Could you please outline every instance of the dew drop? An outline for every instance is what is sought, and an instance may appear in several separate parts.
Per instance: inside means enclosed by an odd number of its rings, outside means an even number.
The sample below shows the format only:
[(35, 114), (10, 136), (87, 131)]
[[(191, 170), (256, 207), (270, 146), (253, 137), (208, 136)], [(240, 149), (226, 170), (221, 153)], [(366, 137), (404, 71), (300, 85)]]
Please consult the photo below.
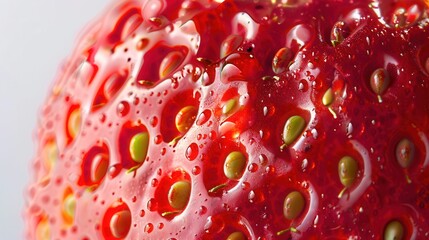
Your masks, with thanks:
[(194, 175), (198, 175), (201, 171), (201, 168), (198, 166), (194, 166), (192, 170), (192, 174)]
[(144, 217), (145, 216), (145, 212), (142, 208), (142, 210), (140, 210), (139, 215), (140, 217)]
[(154, 227), (152, 223), (148, 223), (144, 228), (144, 232), (149, 233), (151, 233), (153, 231)]
[(259, 158), (259, 163), (263, 166), (267, 164), (268, 163), (268, 159), (266, 155), (264, 154), (260, 154), (258, 158)]
[(147, 207), (149, 211), (156, 211), (158, 207), (158, 205), (155, 199), (153, 198), (151, 198), (147, 203)]
[(194, 160), (195, 160), (199, 153), (198, 145), (195, 143), (191, 143), (186, 150), (186, 151), (185, 155), (187, 159), (191, 161)]
[(196, 121), (196, 124), (200, 126), (207, 122), (210, 119), (211, 115), (211, 111), (207, 109), (205, 110), (199, 114), (199, 115)]
[(199, 211), (198, 211), (200, 215), (203, 215), (207, 212), (207, 208), (204, 206), (200, 206)]
[(252, 163), (248, 166), (248, 170), (253, 173), (257, 171), (258, 169), (258, 165), (256, 163)]
[(150, 120), (150, 124), (152, 127), (156, 127), (158, 122), (158, 118), (155, 116), (153, 116)]
[(115, 177), (120, 173), (121, 169), (121, 168), (120, 164), (114, 164), (116, 165), (112, 165), (111, 168), (110, 166), (108, 171), (110, 178), (114, 178)]
[(126, 116), (128, 113), (130, 109), (129, 103), (125, 101), (122, 101), (118, 104), (117, 109), (117, 114), (121, 117)]

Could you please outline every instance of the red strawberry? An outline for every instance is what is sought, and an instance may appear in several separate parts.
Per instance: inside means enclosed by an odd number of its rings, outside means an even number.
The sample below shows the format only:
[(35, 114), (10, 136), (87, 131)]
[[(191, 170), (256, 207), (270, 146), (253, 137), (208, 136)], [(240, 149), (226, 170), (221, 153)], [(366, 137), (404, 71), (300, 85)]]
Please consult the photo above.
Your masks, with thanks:
[(87, 29), (71, 57), (61, 70), (43, 109), (37, 133), (39, 145), (33, 166), (35, 178), (29, 187), (25, 214), (27, 239), (365, 239), (426, 239), (429, 235), (429, 36), (428, 6), (420, 1), (264, 1), (161, 1), (131, 1), (119, 1), (102, 17)]

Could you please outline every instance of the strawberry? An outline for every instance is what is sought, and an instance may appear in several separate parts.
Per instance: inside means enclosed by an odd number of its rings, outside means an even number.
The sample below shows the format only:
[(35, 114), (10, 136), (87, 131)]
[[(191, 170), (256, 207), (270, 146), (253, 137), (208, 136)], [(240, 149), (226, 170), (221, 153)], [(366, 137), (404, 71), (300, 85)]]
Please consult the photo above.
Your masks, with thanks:
[(106, 13), (86, 29), (71, 56), (62, 67), (42, 110), (37, 132), (38, 148), (32, 167), (35, 176), (29, 186), (25, 215), (26, 239), (361, 239), (427, 239), (429, 234), (429, 43), (428, 7), (424, 1), (365, 0), (361, 1), (231, 1), (193, 1), (130, 0), (114, 3)]

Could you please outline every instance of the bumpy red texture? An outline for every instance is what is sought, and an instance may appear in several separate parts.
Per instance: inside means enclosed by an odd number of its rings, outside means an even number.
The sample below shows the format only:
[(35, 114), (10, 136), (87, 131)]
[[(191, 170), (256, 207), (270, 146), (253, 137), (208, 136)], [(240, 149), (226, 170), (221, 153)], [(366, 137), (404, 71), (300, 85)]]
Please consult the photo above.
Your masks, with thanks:
[(224, 1), (168, 0), (118, 1), (83, 32), (74, 51), (62, 66), (43, 107), (36, 133), (38, 146), (32, 166), (33, 177), (28, 189), (24, 213), (27, 239), (236, 239), (427, 239), (429, 235), (429, 13), (426, 2), (413, 0), (400, 2), (387, 0), (359, 1), (298, 0), (294, 1)]

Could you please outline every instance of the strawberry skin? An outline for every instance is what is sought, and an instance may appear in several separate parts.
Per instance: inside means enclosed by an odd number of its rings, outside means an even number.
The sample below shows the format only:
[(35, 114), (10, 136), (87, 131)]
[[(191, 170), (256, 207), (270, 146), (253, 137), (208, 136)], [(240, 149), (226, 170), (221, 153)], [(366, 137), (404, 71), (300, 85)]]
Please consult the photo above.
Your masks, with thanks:
[(38, 148), (32, 165), (33, 177), (27, 192), (25, 215), (26, 239), (235, 239), (425, 239), (429, 237), (429, 16), (428, 6), (422, 1), (305, 1), (204, 1), (128, 0), (115, 3), (96, 21), (85, 30), (73, 53), (61, 68), (42, 109), (37, 132)]

